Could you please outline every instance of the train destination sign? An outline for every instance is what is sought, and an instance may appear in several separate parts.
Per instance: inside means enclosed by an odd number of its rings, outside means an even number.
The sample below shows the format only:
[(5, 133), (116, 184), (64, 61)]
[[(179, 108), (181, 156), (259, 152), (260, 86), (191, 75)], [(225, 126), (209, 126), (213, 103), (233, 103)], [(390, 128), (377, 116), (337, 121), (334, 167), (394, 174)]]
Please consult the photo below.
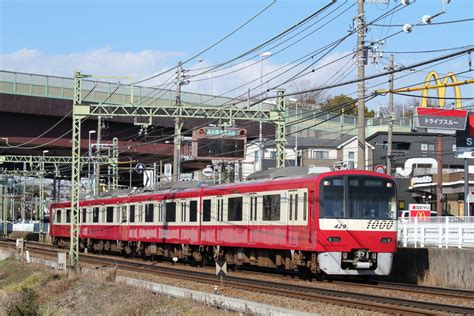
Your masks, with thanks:
[(420, 107), (416, 109), (417, 111), (417, 117), (418, 127), (425, 128), (429, 128), (451, 130), (464, 130), (466, 125), (468, 111), (462, 110), (456, 110), (437, 108), (432, 108)]

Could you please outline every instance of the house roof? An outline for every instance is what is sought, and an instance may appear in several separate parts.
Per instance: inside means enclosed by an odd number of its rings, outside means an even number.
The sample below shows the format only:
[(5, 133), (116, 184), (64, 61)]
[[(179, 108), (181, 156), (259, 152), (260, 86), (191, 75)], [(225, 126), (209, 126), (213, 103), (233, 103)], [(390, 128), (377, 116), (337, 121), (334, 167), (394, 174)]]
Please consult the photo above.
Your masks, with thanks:
[[(352, 137), (339, 145), (338, 147), (337, 145), (337, 149), (339, 149), (352, 142), (357, 139), (358, 139), (358, 136), (354, 136)], [(366, 141), (365, 144), (367, 146), (371, 148), (371, 149), (375, 149), (375, 147), (371, 145), (371, 144)]]
[[(326, 138), (310, 137), (298, 137), (297, 140), (298, 144), (298, 148), (332, 148), (336, 149), (339, 145), (345, 142), (352, 137), (348, 135), (346, 135), (339, 137), (330, 139)], [(287, 143), (287, 147), (291, 148), (295, 146), (296, 138), (297, 137), (291, 136), (286, 137)], [(275, 146), (275, 140), (269, 140), (265, 142), (265, 147), (270, 148)]]

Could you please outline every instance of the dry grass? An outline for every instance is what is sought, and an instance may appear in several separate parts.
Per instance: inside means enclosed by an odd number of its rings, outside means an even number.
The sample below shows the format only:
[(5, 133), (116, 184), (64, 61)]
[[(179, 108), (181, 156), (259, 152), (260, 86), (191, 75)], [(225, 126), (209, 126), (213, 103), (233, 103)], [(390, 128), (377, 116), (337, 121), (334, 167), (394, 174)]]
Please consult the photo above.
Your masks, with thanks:
[(22, 289), (32, 289), (37, 295), (38, 311), (40, 315), (144, 315), (212, 315), (233, 314), (209, 306), (199, 305), (193, 301), (166, 297), (144, 290), (108, 281), (115, 278), (115, 269), (105, 269), (89, 275), (84, 275), (79, 278), (69, 278), (63, 274), (57, 274), (52, 270), (41, 266), (21, 263), (13, 259), (0, 261), (0, 316), (6, 315), (7, 308), (13, 304), (20, 304)]

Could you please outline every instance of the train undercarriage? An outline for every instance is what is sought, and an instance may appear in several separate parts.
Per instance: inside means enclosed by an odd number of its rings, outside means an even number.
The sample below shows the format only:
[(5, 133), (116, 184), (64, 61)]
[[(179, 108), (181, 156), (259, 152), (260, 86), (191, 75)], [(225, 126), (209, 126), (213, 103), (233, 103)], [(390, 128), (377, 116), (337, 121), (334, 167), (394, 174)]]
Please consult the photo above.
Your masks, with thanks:
[[(234, 270), (249, 267), (261, 268), (300, 273), (303, 278), (311, 278), (311, 275), (386, 275), (391, 271), (392, 253), (372, 253), (359, 249), (348, 252), (324, 252), (320, 253), (307, 251), (289, 250), (278, 250), (255, 248), (243, 248), (197, 245), (175, 244), (167, 244), (121, 241), (86, 239), (81, 239), (79, 246), (81, 252), (88, 252), (100, 254), (107, 254), (122, 255), (129, 258), (139, 257), (146, 260), (179, 262), (196, 266), (208, 265), (216, 261), (226, 261), (228, 268)], [(53, 243), (61, 248), (69, 248), (69, 238), (54, 237)]]

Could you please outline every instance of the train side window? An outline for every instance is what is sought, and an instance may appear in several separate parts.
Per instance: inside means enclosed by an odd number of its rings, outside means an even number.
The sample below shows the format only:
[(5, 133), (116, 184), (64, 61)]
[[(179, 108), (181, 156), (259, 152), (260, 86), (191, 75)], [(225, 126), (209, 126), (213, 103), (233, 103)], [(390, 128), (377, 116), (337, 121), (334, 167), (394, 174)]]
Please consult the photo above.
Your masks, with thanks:
[(165, 206), (165, 218), (166, 222), (176, 222), (176, 202), (167, 202)]
[(293, 194), (290, 194), (289, 197), (289, 220), (292, 220), (293, 206)]
[(66, 223), (71, 223), (71, 209), (67, 209), (66, 212)]
[(186, 219), (187, 207), (187, 202), (185, 201), (180, 203), (181, 209), (181, 222), (183, 222), (183, 223), (187, 221)]
[(129, 221), (130, 223), (134, 223), (135, 221), (135, 205), (130, 205), (129, 208)]
[(56, 223), (61, 223), (61, 209), (57, 209), (56, 212)]
[(98, 223), (99, 221), (99, 207), (94, 207), (93, 210), (93, 223)]
[(295, 221), (298, 220), (298, 194), (295, 194), (295, 204), (294, 215), (295, 215), (294, 217)]
[(243, 198), (241, 197), (235, 197), (233, 198), (228, 198), (228, 221), (242, 221), (242, 216)]
[(211, 200), (209, 199), (205, 200), (203, 200), (203, 211), (202, 209), (203, 222), (210, 222), (211, 220)]
[(110, 206), (106, 207), (106, 222), (109, 223), (113, 223), (113, 218), (114, 208), (113, 206)]
[(273, 194), (271, 195), (264, 195), (263, 198), (263, 209), (262, 220), (267, 221), (279, 221), (280, 219), (280, 215), (281, 195), (279, 194)]
[(250, 214), (250, 221), (253, 221), (253, 211), (254, 197), (252, 196), (250, 196), (250, 205), (249, 209), (250, 213), (249, 216)]
[(119, 208), (121, 208), (121, 212), (120, 216), (121, 220), (122, 223), (126, 223), (127, 221), (127, 206), (125, 205), (123, 205)]
[(190, 200), (189, 211), (189, 221), (192, 222), (197, 222), (197, 201), (193, 200), (191, 202)]
[(138, 208), (137, 217), (138, 217), (137, 222), (139, 223), (143, 222), (143, 204), (138, 204)]
[(82, 223), (87, 223), (87, 208), (83, 208), (82, 211)]
[(307, 219), (307, 209), (308, 203), (307, 192), (304, 192), (303, 199), (303, 220), (306, 221)]
[(160, 200), (157, 205), (158, 212), (157, 219), (158, 222), (162, 222), (162, 212), (163, 204)]
[(145, 205), (145, 222), (153, 222), (154, 218), (154, 204), (150, 203)]

